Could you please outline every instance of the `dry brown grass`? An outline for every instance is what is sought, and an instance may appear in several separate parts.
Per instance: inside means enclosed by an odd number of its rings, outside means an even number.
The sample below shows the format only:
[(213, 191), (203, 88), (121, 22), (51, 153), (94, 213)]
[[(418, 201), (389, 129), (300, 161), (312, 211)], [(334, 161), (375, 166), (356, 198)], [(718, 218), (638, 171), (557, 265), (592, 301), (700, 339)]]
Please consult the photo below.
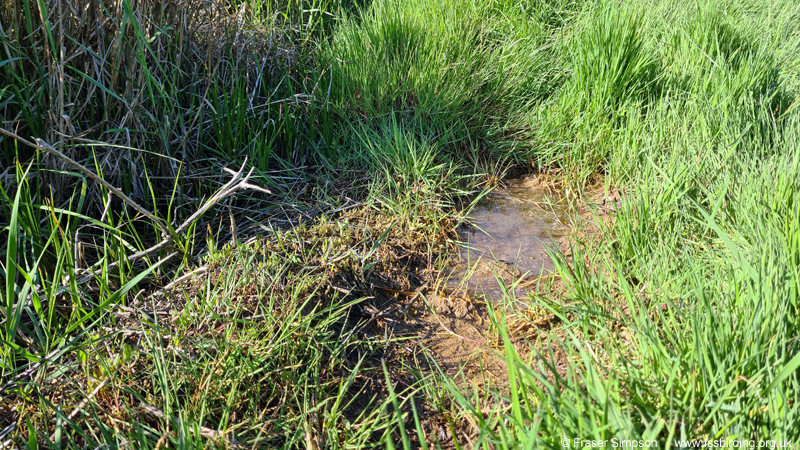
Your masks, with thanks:
[[(25, 0), (10, 0), (0, 8), (0, 58), (9, 62), (0, 69), (0, 79), (8, 88), (0, 107), (4, 127), (22, 136), (40, 138), (94, 170), (116, 186), (124, 187), (132, 197), (140, 200), (171, 191), (174, 180), (180, 176), (187, 180), (208, 176), (208, 138), (203, 135), (212, 132), (209, 122), (215, 114), (224, 116), (224, 111), (215, 111), (210, 101), (213, 88), (229, 93), (235, 83), (245, 80), (250, 110), (254, 112), (272, 100), (263, 95), (262, 75), (269, 74), (277, 83), (298, 58), (281, 29), (263, 29), (252, 24), (244, 6), (233, 12), (222, 2), (199, 0), (114, 0), (106, 2), (95, 0), (29, 2)], [(40, 170), (48, 194), (62, 202), (71, 196), (74, 176)], [(70, 170), (63, 162), (44, 154), (38, 164), (41, 169)], [(98, 186), (90, 186), (90, 200), (100, 206), (106, 202)], [(0, 142), (9, 156), (14, 154), (12, 141)], [(22, 147), (20, 160), (25, 161), (34, 149)]]

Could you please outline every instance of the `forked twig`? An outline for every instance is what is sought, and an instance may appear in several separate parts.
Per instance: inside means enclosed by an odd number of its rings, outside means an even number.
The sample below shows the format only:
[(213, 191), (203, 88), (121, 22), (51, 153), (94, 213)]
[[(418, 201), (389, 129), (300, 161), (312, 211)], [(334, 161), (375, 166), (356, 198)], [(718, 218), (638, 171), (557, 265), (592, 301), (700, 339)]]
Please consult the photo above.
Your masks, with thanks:
[(240, 190), (249, 189), (271, 194), (273, 193), (269, 190), (250, 183), (249, 180), (254, 170), (252, 167), (245, 177), (241, 177), (248, 159), (246, 158), (241, 168), (236, 172), (228, 168), (223, 169), (232, 174), (233, 178), (227, 183), (200, 208), (191, 216), (187, 219), (176, 229), (176, 233), (180, 234), (188, 228), (198, 218), (215, 204), (226, 197)]
[[(249, 189), (271, 194), (271, 191), (251, 183), (250, 178), (254, 170), (253, 168), (242, 178), (247, 161), (247, 157), (239, 170), (235, 172), (227, 168), (223, 168), (234, 177), (177, 228), (173, 228), (148, 211), (120, 190), (68, 156), (57, 150), (43, 140), (35, 137), (33, 142), (25, 139), (15, 133), (0, 127), (0, 132), (26, 145), (48, 153), (68, 163), (90, 178), (103, 186), (153, 223), (162, 231), (162, 241), (148, 248), (127, 257), (127, 261), (131, 262), (173, 245), (188, 228), (204, 213), (221, 200), (241, 190)], [(81, 278), (80, 282), (88, 281), (94, 274), (94, 270), (86, 269), (86, 276)], [(117, 266), (120, 262), (113, 262), (106, 267), (107, 270)], [(185, 250), (180, 249), (182, 254)]]

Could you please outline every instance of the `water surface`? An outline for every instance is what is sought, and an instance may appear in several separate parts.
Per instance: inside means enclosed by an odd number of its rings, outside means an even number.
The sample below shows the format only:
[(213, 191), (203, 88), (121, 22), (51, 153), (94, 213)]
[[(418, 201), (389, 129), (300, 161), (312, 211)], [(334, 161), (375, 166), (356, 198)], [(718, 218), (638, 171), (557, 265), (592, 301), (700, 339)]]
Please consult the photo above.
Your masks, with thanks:
[[(465, 243), (459, 253), (459, 263), (455, 266), (450, 279), (450, 287), (461, 286), (467, 290), (493, 297), (500, 293), (497, 275), (508, 282), (523, 277), (527, 279), (551, 272), (554, 268), (553, 263), (546, 251), (547, 246), (552, 246), (569, 232), (568, 224), (567, 203), (560, 192), (540, 184), (534, 176), (510, 181), (505, 188), (495, 190), (482, 199), (470, 215), (470, 221), (474, 226), (463, 231), (461, 238)], [(468, 279), (463, 279), (472, 271)]]

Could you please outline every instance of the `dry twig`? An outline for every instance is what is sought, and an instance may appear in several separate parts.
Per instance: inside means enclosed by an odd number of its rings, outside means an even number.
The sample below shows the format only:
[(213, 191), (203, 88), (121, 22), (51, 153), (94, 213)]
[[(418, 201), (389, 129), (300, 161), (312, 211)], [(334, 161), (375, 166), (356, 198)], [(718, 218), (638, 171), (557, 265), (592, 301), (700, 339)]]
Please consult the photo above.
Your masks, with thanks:
[[(271, 191), (251, 183), (250, 178), (254, 170), (253, 168), (242, 178), (247, 162), (247, 158), (237, 172), (227, 168), (223, 169), (232, 174), (233, 178), (178, 227), (174, 228), (165, 223), (115, 187), (90, 170), (54, 148), (41, 139), (35, 138), (35, 143), (25, 139), (15, 133), (4, 129), (0, 126), (0, 132), (24, 144), (48, 153), (68, 163), (90, 178), (103, 186), (138, 212), (153, 222), (162, 232), (162, 241), (148, 248), (127, 257), (129, 262), (151, 255), (163, 249), (174, 246), (175, 242), (180, 240), (182, 234), (204, 213), (221, 200), (239, 191), (248, 189), (271, 194)], [(93, 279), (94, 271), (86, 268), (86, 275), (77, 281), (83, 283)], [(113, 262), (107, 266), (106, 270), (116, 267), (119, 262)], [(179, 249), (184, 254), (186, 249)]]
[[(109, 378), (105, 378), (84, 400), (80, 402), (68, 417), (67, 420), (73, 420), (91, 399), (95, 397), (100, 390), (104, 387), (109, 380)], [(50, 442), (54, 442), (55, 440), (56, 433), (54, 432), (49, 439)]]

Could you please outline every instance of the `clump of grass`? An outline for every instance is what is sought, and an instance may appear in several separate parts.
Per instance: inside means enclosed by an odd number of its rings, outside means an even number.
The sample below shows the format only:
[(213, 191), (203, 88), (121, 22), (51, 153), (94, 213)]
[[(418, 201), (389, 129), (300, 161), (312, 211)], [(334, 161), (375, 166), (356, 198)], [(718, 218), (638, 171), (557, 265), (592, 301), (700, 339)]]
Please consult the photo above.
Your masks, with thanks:
[(447, 140), (444, 136), (434, 140), (423, 134), (425, 128), (404, 126), (394, 116), (370, 128), (363, 124), (356, 125), (352, 131), (353, 138), (358, 140), (358, 145), (353, 153), (356, 163), (367, 169), (373, 176), (367, 201), (377, 205), (385, 212), (402, 219), (404, 223), (416, 221), (428, 211), (444, 211), (453, 208), (455, 198), (469, 193), (475, 184), (470, 175), (462, 175), (463, 168), (453, 161), (441, 157), (442, 147)]
[(626, 108), (628, 104), (647, 99), (649, 93), (655, 90), (658, 80), (658, 68), (654, 57), (645, 47), (645, 40), (642, 34), (641, 12), (631, 5), (623, 5), (612, 2), (602, 2), (585, 15), (573, 42), (569, 42), (569, 56), (572, 69), (571, 78), (571, 89), (563, 94), (572, 99), (571, 106), (573, 111), (580, 111), (584, 114), (598, 111), (601, 115), (609, 113), (618, 114)]
[(384, 115), (392, 114), (410, 127), (423, 130), (426, 137), (440, 141), (441, 150), (464, 154), (474, 149), (503, 158), (520, 143), (524, 131), (516, 120), (519, 109), (546, 95), (553, 88), (546, 83), (559, 71), (548, 68), (548, 46), (543, 36), (543, 27), (537, 27), (521, 8), (504, 9), (500, 3), (487, 5), (480, 2), (466, 1), (448, 4), (426, 1), (399, 2), (382, 0), (374, 2), (355, 18), (346, 20), (320, 50), (321, 56), (331, 67), (331, 104), (347, 119), (369, 123), (375, 120), (379, 123)]

